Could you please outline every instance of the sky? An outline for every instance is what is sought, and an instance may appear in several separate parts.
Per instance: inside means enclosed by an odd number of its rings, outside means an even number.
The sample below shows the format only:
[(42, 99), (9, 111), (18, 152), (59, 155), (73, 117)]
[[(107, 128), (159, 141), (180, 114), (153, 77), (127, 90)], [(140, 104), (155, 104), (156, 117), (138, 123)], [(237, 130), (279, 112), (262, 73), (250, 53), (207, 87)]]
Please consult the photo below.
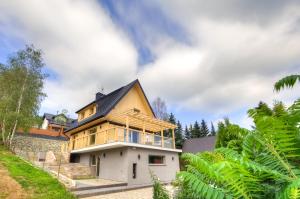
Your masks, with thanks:
[(300, 1), (294, 0), (234, 0), (220, 1), (190, 0), (186, 1), (178, 0), (131, 0), (127, 1), (117, 0), (55, 0), (49, 1), (29, 0), (25, 1), (9, 0), (1, 0), (0, 5), (0, 62), (5, 64), (7, 57), (28, 44), (34, 44), (36, 48), (42, 49), (46, 66), (44, 71), (50, 76), (46, 79), (44, 91), (47, 95), (41, 105), (40, 113), (48, 112), (53, 113), (67, 108), (71, 117), (75, 117), (75, 111), (94, 99), (97, 92), (104, 88), (104, 93), (108, 93), (138, 78), (142, 85), (149, 100), (153, 101), (156, 97), (160, 97), (167, 102), (168, 111), (173, 113), (184, 125), (203, 119), (215, 123), (228, 116), (232, 122), (248, 128), (252, 125), (251, 119), (247, 117), (247, 110), (256, 106), (260, 100), (270, 104), (279, 99), (288, 105), (299, 97), (300, 86), (277, 93), (273, 89), (274, 82), (287, 75), (300, 72)]

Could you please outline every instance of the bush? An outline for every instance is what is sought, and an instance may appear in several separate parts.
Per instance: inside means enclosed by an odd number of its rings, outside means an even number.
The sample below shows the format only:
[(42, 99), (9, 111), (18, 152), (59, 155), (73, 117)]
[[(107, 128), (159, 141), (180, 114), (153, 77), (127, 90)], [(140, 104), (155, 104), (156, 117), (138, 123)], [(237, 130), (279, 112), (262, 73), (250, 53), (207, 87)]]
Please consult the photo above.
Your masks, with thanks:
[(153, 184), (153, 199), (170, 199), (170, 197), (166, 189), (161, 183), (157, 177), (158, 176), (156, 176), (151, 172), (150, 171), (151, 175)]

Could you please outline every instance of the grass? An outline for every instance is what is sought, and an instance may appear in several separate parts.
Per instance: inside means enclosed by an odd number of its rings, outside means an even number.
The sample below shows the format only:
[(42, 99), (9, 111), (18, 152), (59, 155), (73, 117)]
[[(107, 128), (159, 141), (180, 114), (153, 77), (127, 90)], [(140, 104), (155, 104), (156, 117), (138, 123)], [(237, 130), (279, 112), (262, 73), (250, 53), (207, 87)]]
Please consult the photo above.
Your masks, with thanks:
[(56, 179), (46, 172), (31, 165), (16, 156), (10, 152), (0, 145), (0, 162), (9, 172), (10, 176), (16, 180), (29, 194), (31, 199), (75, 199), (76, 197), (66, 190), (66, 188)]

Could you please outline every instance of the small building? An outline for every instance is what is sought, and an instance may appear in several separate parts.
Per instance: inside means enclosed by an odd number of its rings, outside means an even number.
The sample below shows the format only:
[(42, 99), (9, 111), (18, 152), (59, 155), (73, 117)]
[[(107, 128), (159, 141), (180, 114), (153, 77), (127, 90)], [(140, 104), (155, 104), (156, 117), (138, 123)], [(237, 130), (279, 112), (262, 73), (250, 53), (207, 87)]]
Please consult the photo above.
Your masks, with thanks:
[(205, 136), (207, 137), (198, 138), (194, 138), (186, 140), (185, 141), (183, 145), (182, 152), (185, 153), (196, 153), (206, 151), (213, 151), (215, 147), (216, 137), (217, 136)]
[(56, 114), (56, 115), (48, 113), (44, 113), (43, 118), (42, 116), (43, 122), (41, 128), (41, 129), (46, 130), (54, 135), (59, 136), (65, 136), (63, 132), (73, 124), (77, 122), (77, 121), (78, 120), (67, 117), (64, 113)]
[[(162, 182), (169, 182), (175, 179), (176, 174), (179, 170), (179, 159), (178, 154), (182, 151), (175, 148), (174, 130), (176, 125), (157, 119), (138, 80), (136, 80), (108, 94), (97, 93), (94, 100), (77, 111), (78, 117), (78, 122), (73, 124), (70, 128), (65, 131), (65, 134), (70, 137), (68, 148), (71, 154), (71, 162), (81, 163), (90, 166), (93, 175), (97, 178), (99, 178), (125, 182), (129, 185), (138, 185), (151, 183), (150, 171), (157, 175)], [(173, 133), (171, 137), (166, 136), (167, 132), (171, 129)]]

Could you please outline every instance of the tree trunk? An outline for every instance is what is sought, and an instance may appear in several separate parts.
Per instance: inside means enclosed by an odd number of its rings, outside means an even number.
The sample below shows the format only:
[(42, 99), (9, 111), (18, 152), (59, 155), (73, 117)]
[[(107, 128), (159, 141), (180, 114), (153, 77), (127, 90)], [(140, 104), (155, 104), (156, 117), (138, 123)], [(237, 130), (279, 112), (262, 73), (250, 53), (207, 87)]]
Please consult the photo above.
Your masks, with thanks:
[(3, 119), (1, 127), (2, 140), (5, 145), (5, 119)]
[[(28, 76), (28, 72), (26, 70), (26, 74), (24, 82), (21, 89), (21, 93), (19, 98), (18, 103), (16, 110), (16, 113), (19, 114), (20, 112), (21, 107), (23, 99), (23, 94), (25, 90), (27, 80)], [(18, 122), (18, 118), (16, 118), (12, 131), (9, 138), (9, 147), (11, 147), (13, 137), (14, 137)]]

